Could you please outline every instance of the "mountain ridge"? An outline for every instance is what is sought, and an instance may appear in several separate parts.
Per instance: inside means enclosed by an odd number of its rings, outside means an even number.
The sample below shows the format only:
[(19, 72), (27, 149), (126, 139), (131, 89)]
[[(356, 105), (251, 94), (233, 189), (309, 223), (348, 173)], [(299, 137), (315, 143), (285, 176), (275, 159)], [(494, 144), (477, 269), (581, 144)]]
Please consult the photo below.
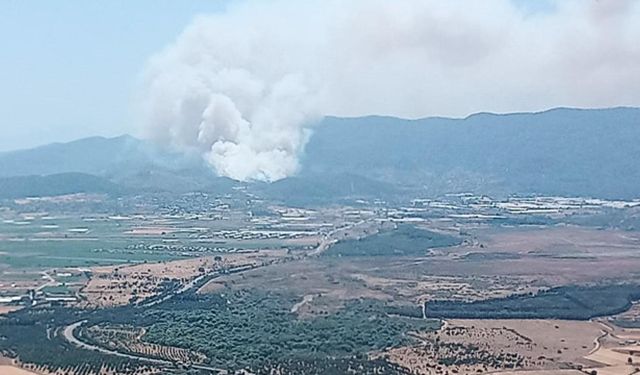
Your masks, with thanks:
[[(462, 118), (429, 117), (418, 119), (402, 119), (390, 116), (326, 117), (316, 126), (300, 160), (301, 168), (298, 174), (273, 184), (245, 183), (265, 194), (278, 199), (315, 200), (319, 197), (328, 200), (347, 197), (402, 194), (435, 195), (451, 192), (470, 191), (487, 195), (537, 194), (580, 195), (607, 198), (635, 198), (640, 196), (640, 170), (634, 161), (640, 159), (640, 108), (624, 107), (589, 109), (560, 107), (543, 111), (500, 114), (481, 112)], [(0, 177), (78, 172), (95, 175), (124, 186), (143, 191), (165, 190), (179, 192), (210, 189), (224, 191), (239, 183), (215, 175), (201, 158), (172, 151), (128, 135), (113, 138), (93, 137), (0, 154)]]

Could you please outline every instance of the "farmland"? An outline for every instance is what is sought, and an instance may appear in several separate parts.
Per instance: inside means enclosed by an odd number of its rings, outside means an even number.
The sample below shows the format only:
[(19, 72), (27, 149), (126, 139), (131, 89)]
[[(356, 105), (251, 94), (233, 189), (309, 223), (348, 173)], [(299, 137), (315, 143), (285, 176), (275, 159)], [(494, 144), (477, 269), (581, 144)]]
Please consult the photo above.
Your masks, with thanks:
[[(449, 203), (416, 201), (409, 207), (360, 202), (351, 206), (300, 208), (266, 203), (239, 192), (240, 197), (183, 196), (169, 200), (115, 203), (108, 198), (75, 196), (62, 199), (10, 202), (1, 210), (0, 255), (0, 296), (4, 301), (0, 329), (0, 351), (16, 365), (38, 373), (101, 374), (204, 373), (248, 371), (259, 374), (344, 373), (357, 367), (360, 373), (435, 374), (523, 370), (546, 371), (568, 369), (617, 367), (621, 345), (617, 332), (598, 342), (610, 320), (629, 327), (639, 324), (637, 311), (640, 241), (638, 232), (612, 227), (576, 226), (554, 208), (545, 220), (554, 224), (531, 225), (518, 202), (479, 203), (454, 197)], [(566, 210), (581, 215), (584, 205), (563, 204)], [(540, 207), (553, 207), (553, 200), (543, 200)]]

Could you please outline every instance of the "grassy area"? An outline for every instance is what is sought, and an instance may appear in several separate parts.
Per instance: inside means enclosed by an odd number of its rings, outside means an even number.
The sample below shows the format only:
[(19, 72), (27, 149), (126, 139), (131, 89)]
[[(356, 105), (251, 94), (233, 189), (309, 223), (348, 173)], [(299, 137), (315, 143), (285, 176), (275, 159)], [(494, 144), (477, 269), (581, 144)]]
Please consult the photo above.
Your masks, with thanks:
[(73, 292), (68, 286), (64, 285), (57, 285), (55, 286), (47, 286), (43, 288), (42, 287), (42, 291), (46, 293), (59, 294), (73, 294)]
[(150, 262), (177, 259), (181, 256), (163, 252), (154, 252), (132, 251), (126, 250), (127, 245), (133, 242), (125, 239), (102, 239), (98, 240), (74, 239), (67, 240), (36, 240), (14, 241), (0, 241), (0, 263), (6, 264), (14, 268), (46, 268), (102, 265), (146, 261)]
[[(28, 268), (84, 267), (90, 266), (163, 261), (181, 259), (187, 256), (195, 256), (218, 249), (224, 250), (278, 248), (284, 247), (286, 241), (277, 239), (261, 240), (202, 240), (195, 235), (197, 228), (220, 226), (215, 222), (192, 221), (188, 220), (157, 223), (153, 220), (140, 219), (126, 220), (114, 220), (103, 218), (87, 220), (82, 218), (65, 217), (52, 219), (32, 218), (22, 221), (0, 221), (0, 263), (15, 268), (23, 269)], [(154, 227), (168, 228), (166, 233), (153, 231), (148, 234), (134, 234), (129, 231), (134, 228)]]

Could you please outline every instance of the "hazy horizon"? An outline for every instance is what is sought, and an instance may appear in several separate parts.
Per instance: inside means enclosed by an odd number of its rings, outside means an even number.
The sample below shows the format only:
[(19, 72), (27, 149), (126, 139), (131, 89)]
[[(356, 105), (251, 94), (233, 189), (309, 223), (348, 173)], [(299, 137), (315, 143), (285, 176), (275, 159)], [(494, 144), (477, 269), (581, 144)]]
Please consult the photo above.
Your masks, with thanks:
[[(298, 74), (298, 88), (318, 93), (311, 101), (297, 99), (312, 118), (324, 115), (386, 115), (407, 118), (430, 117), (461, 117), (478, 112), (527, 112), (559, 107), (604, 107), (640, 105), (636, 89), (640, 75), (636, 63), (640, 50), (637, 46), (639, 3), (624, 1), (614, 3), (496, 0), (489, 6), (476, 9), (462, 2), (417, 4), (408, 1), (391, 4), (380, 2), (307, 2), (276, 1), (267, 5), (252, 1), (191, 1), (184, 2), (90, 3), (71, 1), (51, 3), (3, 2), (0, 6), (0, 39), (11, 53), (0, 64), (0, 99), (4, 104), (0, 109), (3, 134), (0, 151), (29, 148), (53, 142), (63, 142), (94, 135), (113, 136), (121, 134), (142, 135), (150, 116), (140, 116), (136, 97), (153, 95), (148, 86), (149, 66), (155, 64), (156, 72), (169, 80), (184, 53), (218, 58), (216, 49), (226, 44), (229, 52), (244, 43), (247, 48), (258, 39), (251, 30), (261, 30), (262, 45), (272, 37), (279, 41), (271, 46), (273, 53), (289, 55), (282, 68)], [(263, 66), (240, 60), (224, 62), (229, 70), (238, 68), (250, 74), (255, 83), (272, 76), (260, 84), (268, 88), (276, 71), (268, 72), (271, 56), (263, 54)], [(249, 176), (256, 172), (234, 171), (227, 156), (211, 160), (217, 169)], [(378, 23), (384, 14), (390, 16), (381, 30), (351, 28), (352, 24)], [(180, 74), (202, 74), (207, 67), (182, 65)], [(211, 38), (206, 34), (213, 29), (226, 30), (225, 38)], [(305, 135), (296, 130), (285, 137), (299, 137), (293, 144), (304, 144)], [(315, 57), (321, 70), (307, 58), (292, 55), (289, 50)], [(207, 49), (193, 49), (195, 39), (212, 47)], [(321, 96), (323, 91), (337, 97), (329, 102)], [(250, 129), (259, 129), (247, 113)], [(291, 163), (300, 147), (293, 146)], [(287, 175), (286, 168), (271, 177)], [(323, 87), (316, 87), (315, 79), (323, 81)], [(431, 22), (416, 23), (418, 16)], [(247, 135), (240, 142), (252, 142)], [(279, 121), (284, 114), (277, 108)], [(153, 128), (159, 120), (151, 118)]]
[[(531, 114), (542, 113), (561, 109), (574, 110), (604, 110), (624, 108), (640, 109), (640, 106), (622, 106), (600, 107), (575, 107), (557, 106), (538, 110), (528, 111), (504, 112), (493, 112), (483, 111), (470, 113), (467, 115), (458, 117), (452, 116), (428, 116), (412, 118), (389, 115), (381, 114), (372, 114), (360, 116), (335, 116), (329, 115), (325, 117), (351, 118), (372, 117), (383, 117), (396, 118), (402, 120), (418, 120), (434, 118), (440, 118), (460, 120), (477, 115), (486, 114), (499, 116), (503, 115), (524, 114)], [(107, 139), (111, 139), (128, 136), (141, 140), (150, 141), (147, 137), (131, 132), (114, 133), (110, 134), (87, 134), (72, 138), (57, 140), (16, 148), (0, 149), (0, 153), (9, 153), (13, 152), (33, 149), (54, 144), (63, 144), (78, 141), (89, 138), (99, 137)]]

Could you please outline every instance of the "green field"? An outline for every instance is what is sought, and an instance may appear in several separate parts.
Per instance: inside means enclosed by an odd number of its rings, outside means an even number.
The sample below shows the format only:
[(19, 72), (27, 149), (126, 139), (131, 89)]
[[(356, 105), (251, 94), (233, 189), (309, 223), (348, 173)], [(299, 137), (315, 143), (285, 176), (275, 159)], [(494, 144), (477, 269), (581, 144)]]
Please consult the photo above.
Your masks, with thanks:
[(47, 286), (43, 288), (42, 287), (42, 291), (46, 293), (57, 294), (73, 294), (73, 290), (72, 290), (68, 287), (65, 285), (58, 285), (54, 286)]
[[(36, 218), (22, 221), (0, 220), (0, 263), (17, 269), (32, 268), (82, 267), (105, 265), (174, 260), (192, 256), (200, 256), (206, 253), (221, 251), (234, 251), (242, 249), (279, 249), (285, 245), (285, 240), (275, 239), (247, 239), (249, 240), (200, 238), (199, 234), (202, 228), (208, 230), (228, 229), (229, 223), (221, 223), (216, 221), (148, 219), (117, 220), (104, 218), (86, 220), (82, 218), (63, 217), (50, 219)], [(168, 227), (166, 233), (154, 234), (134, 234), (128, 232), (135, 228), (160, 227)]]
[(0, 241), (0, 263), (8, 265), (14, 268), (31, 268), (79, 267), (123, 263), (160, 261), (181, 258), (178, 256), (161, 252), (153, 253), (124, 250), (129, 243), (137, 243), (123, 239), (98, 239), (94, 240), (78, 239), (72, 240), (35, 240), (13, 241)]

